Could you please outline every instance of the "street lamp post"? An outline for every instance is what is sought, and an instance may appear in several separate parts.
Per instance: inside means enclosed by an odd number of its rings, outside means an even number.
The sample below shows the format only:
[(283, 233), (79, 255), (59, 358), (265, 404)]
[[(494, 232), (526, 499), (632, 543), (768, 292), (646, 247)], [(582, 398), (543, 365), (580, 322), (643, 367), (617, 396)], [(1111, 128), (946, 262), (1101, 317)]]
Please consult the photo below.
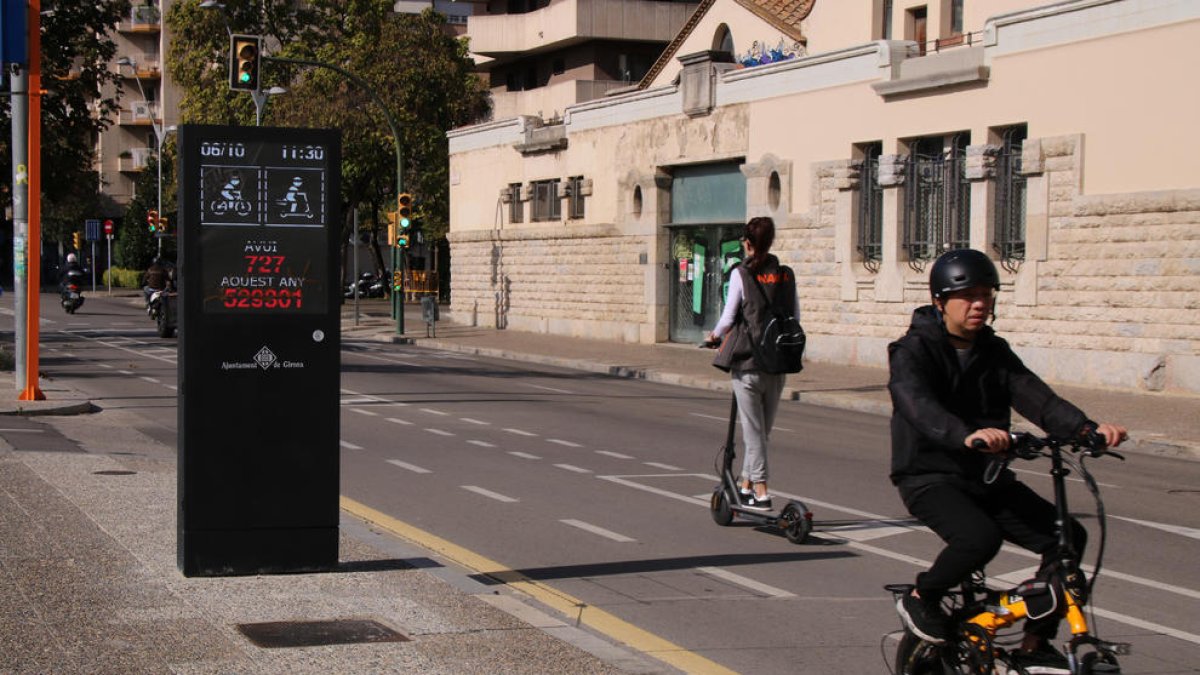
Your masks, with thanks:
[[(162, 147), (166, 134), (176, 131), (178, 127), (172, 126), (164, 129), (162, 125), (155, 118), (156, 111), (151, 111), (150, 120), (156, 143), (156, 157), (157, 179), (156, 213), (162, 214)], [(144, 102), (148, 103), (141, 80), (136, 71), (136, 62), (128, 57), (120, 57), (117, 61), (117, 65), (130, 67), (134, 69), (134, 79)], [(160, 233), (157, 237), (157, 256), (162, 257), (162, 237)]]
[(287, 93), (288, 89), (278, 86), (272, 86), (264, 92), (260, 89), (250, 92), (256, 107), (256, 126), (261, 126), (263, 117), (265, 113), (265, 109), (270, 97)]

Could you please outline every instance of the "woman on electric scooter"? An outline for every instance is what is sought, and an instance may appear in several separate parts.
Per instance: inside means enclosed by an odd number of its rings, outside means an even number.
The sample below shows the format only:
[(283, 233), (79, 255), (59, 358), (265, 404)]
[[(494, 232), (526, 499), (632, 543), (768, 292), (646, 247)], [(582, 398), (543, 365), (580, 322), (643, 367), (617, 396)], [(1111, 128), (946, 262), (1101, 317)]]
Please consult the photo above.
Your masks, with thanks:
[(787, 307), (795, 306), (794, 316), (799, 320), (800, 310), (794, 277), (780, 273), (780, 261), (770, 251), (775, 235), (774, 221), (768, 217), (755, 217), (748, 222), (741, 242), (747, 258), (733, 270), (729, 284), (728, 295), (721, 318), (705, 340), (710, 344), (721, 344), (713, 365), (731, 373), (745, 449), (739, 497), (744, 507), (770, 512), (772, 504), (767, 484), (768, 476), (767, 445), (786, 378), (785, 374), (762, 373), (755, 363), (747, 324), (761, 325), (758, 317), (768, 310), (761, 293), (745, 291), (746, 285), (754, 285), (754, 279), (745, 277), (753, 273), (761, 285), (768, 301)]
[[(1043, 567), (1055, 562), (1044, 557), (1057, 546), (1055, 507), (1005, 470), (990, 484), (983, 477), (990, 456), (1009, 448), (1012, 409), (1051, 434), (1064, 437), (1095, 431), (1112, 447), (1127, 437), (1123, 426), (1092, 423), (1081, 410), (1056, 395), (986, 323), (994, 316), (995, 295), (1001, 285), (996, 267), (984, 253), (966, 248), (944, 253), (932, 266), (929, 280), (932, 304), (916, 308), (907, 334), (889, 346), (892, 452), (891, 478), (911, 514), (934, 531), (946, 544), (930, 569), (918, 575), (914, 591), (897, 601), (897, 609), (907, 628), (924, 640), (941, 645), (948, 635), (947, 618), (939, 605), (943, 595), (993, 559), (1005, 539), (1043, 556)], [(1070, 673), (1066, 658), (1049, 644), (1057, 632), (1058, 618), (1028, 622), (1021, 650), (1016, 656), (1027, 673)], [(1068, 524), (1076, 555), (1082, 555), (1087, 533), (1075, 520)], [(986, 447), (974, 449), (977, 440)]]

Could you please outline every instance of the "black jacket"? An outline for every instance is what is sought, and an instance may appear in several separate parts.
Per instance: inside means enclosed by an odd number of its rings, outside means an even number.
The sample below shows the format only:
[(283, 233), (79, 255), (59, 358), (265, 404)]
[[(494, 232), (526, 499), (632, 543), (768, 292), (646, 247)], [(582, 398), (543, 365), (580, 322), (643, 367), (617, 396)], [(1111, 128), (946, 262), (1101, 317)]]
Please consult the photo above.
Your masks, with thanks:
[[(889, 345), (890, 380), (888, 386), (894, 407), (891, 422), (892, 448), (891, 479), (902, 491), (941, 481), (962, 481), (983, 489), (982, 477), (990, 456), (964, 447), (964, 438), (980, 428), (1010, 429), (1012, 409), (1053, 436), (1069, 436), (1079, 433), (1089, 421), (1083, 412), (1054, 393), (1049, 386), (1023, 364), (1004, 339), (985, 326), (972, 347), (965, 368), (961, 367), (939, 312), (931, 305), (916, 308), (907, 334)], [(1006, 471), (997, 484), (1013, 480), (1011, 472)]]

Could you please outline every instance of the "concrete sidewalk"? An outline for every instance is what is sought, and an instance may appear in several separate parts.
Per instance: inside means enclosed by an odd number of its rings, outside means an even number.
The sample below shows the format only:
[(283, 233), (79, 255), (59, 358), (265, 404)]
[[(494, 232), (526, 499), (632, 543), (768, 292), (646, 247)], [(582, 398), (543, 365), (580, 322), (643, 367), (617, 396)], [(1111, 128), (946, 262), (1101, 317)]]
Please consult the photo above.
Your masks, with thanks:
[[(561, 336), (466, 326), (445, 322), (435, 324), (436, 337), (425, 337), (428, 331), (418, 307), (408, 306), (404, 335), (398, 335), (388, 306), (381, 301), (364, 301), (360, 306), (360, 325), (354, 325), (353, 311), (348, 305), (343, 311), (343, 337), (410, 343), (440, 349), (537, 363), (716, 391), (730, 391), (729, 376), (711, 366), (713, 352), (688, 345), (666, 344), (647, 345), (619, 343)], [(1123, 424), (1130, 429), (1130, 441), (1121, 447), (1127, 450), (1200, 461), (1200, 397), (1119, 391), (1055, 384), (1056, 391), (1088, 413), (1093, 419)], [(881, 415), (891, 415), (891, 403), (886, 387), (888, 375), (885, 369), (810, 362), (800, 374), (789, 376), (784, 399)]]
[[(555, 616), (503, 585), (486, 585), (432, 553), (342, 511), (338, 569), (331, 573), (185, 579), (176, 568), (176, 475), (174, 450), (143, 434), (147, 422), (130, 412), (113, 409), (89, 414), (0, 420), (0, 673), (557, 673), (678, 672), (663, 662), (606, 641)], [(350, 643), (272, 648), (256, 644), (246, 632), (258, 626), (287, 641), (341, 637)], [(87, 400), (62, 384), (42, 380), (49, 401), (36, 404), (47, 414), (65, 400), (76, 406)], [(0, 386), (13, 388), (12, 373), (0, 373)]]

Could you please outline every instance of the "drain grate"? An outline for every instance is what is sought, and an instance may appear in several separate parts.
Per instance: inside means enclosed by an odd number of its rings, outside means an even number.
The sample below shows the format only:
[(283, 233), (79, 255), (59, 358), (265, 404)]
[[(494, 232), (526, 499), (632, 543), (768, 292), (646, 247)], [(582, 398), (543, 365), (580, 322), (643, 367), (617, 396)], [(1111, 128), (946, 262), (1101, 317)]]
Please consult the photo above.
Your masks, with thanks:
[(410, 641), (407, 637), (373, 620), (331, 620), (327, 621), (297, 621), (238, 624), (238, 629), (257, 646), (267, 648), (303, 647), (348, 644)]
[(94, 475), (111, 476), (134, 475), (138, 472), (127, 470), (100, 470), (92, 472)]

